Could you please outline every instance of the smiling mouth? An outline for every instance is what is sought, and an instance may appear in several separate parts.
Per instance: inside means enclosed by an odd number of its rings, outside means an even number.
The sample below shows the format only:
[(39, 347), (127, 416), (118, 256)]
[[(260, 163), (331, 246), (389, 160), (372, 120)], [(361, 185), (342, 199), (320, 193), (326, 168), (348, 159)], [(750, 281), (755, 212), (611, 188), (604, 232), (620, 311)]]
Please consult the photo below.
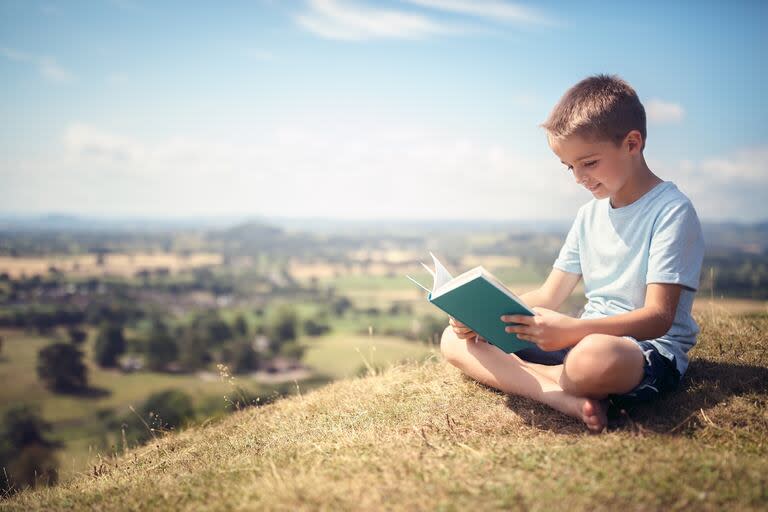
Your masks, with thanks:
[(599, 183), (595, 185), (590, 187), (590, 186), (587, 187), (589, 191), (594, 192), (596, 190), (600, 187), (600, 183)]

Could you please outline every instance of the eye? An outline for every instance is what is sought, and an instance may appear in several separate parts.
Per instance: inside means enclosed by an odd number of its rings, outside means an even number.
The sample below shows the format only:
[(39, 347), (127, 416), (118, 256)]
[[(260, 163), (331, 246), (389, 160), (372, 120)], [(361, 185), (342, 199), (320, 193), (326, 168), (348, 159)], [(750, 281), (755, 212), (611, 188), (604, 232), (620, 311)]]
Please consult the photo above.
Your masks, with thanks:
[(590, 167), (594, 167), (597, 163), (598, 161), (597, 160), (593, 161), (585, 162), (584, 166), (590, 168)]

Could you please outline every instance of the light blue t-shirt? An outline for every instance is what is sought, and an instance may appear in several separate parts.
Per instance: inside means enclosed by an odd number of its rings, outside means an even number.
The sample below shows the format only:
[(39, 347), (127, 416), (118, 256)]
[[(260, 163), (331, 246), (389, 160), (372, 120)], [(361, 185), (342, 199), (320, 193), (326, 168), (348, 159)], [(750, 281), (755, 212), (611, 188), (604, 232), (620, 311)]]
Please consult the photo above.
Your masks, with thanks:
[(673, 325), (665, 335), (650, 342), (656, 346), (661, 354), (674, 361), (682, 376), (688, 367), (687, 352), (694, 346), (699, 329), (691, 314), (695, 292), (698, 288), (704, 251), (704, 240), (698, 216), (691, 202), (672, 182), (664, 181), (627, 206), (613, 209), (609, 199), (593, 200), (581, 207), (553, 266), (567, 272), (583, 275), (587, 304), (580, 318), (598, 318), (627, 313), (644, 306), (646, 285), (652, 283), (672, 283), (683, 285)]

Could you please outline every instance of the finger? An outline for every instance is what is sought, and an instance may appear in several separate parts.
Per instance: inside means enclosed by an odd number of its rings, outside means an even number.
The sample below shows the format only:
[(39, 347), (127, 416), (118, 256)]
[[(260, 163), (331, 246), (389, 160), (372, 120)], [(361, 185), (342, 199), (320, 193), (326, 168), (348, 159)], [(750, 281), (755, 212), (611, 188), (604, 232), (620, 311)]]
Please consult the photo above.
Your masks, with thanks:
[(505, 326), (505, 331), (509, 333), (522, 334), (531, 334), (532, 332), (530, 328), (526, 326), (507, 326), (506, 328)]
[(532, 322), (532, 317), (524, 315), (503, 315), (499, 318), (504, 322), (510, 323), (529, 324)]

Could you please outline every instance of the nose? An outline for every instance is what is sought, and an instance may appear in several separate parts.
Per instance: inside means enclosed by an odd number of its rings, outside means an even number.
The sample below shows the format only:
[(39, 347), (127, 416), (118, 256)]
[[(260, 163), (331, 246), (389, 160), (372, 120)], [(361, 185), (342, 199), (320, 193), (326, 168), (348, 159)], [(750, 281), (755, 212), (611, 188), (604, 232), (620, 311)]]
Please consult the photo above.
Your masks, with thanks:
[(586, 175), (584, 172), (574, 167), (572, 171), (577, 184), (581, 184), (580, 185), (584, 183), (584, 179)]

